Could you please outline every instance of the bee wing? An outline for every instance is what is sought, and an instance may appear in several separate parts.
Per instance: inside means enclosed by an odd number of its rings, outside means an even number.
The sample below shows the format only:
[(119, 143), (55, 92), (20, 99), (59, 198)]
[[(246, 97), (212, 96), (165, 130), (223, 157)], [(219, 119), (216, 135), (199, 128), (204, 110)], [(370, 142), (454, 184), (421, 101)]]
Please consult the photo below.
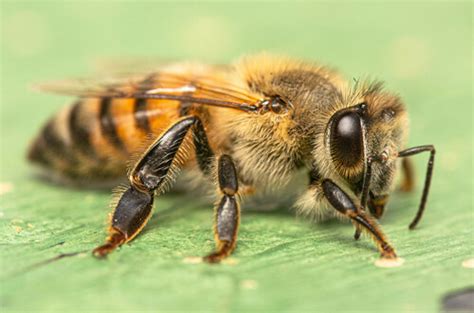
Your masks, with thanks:
[(126, 98), (149, 99), (161, 99), (191, 102), (197, 104), (233, 108), (245, 111), (256, 111), (262, 99), (257, 95), (252, 93), (245, 87), (238, 84), (228, 72), (221, 70), (212, 72), (202, 70), (192, 73), (178, 73), (170, 71), (158, 71), (153, 73), (132, 75), (128, 74), (96, 79), (78, 79), (46, 83), (37, 85), (35, 89), (48, 92), (83, 97)]

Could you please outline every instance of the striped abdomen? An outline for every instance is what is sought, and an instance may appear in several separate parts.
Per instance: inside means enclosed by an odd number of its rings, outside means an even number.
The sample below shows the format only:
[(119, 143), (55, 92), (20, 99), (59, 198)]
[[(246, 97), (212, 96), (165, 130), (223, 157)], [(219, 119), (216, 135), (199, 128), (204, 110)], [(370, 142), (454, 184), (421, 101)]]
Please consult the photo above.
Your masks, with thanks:
[(80, 99), (73, 105), (61, 111), (46, 124), (30, 148), (28, 156), (29, 160), (57, 173), (73, 179), (90, 177), (101, 179), (124, 177), (126, 173), (126, 165), (132, 154), (143, 152), (146, 148), (146, 143), (156, 136), (173, 121), (179, 117), (181, 104), (175, 101), (162, 100), (95, 98)]

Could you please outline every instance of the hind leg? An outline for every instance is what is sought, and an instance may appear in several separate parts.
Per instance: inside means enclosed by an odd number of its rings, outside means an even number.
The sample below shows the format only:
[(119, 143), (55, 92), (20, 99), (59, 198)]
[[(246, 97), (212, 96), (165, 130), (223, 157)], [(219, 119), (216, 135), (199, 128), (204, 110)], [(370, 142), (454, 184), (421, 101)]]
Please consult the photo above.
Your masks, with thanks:
[(143, 228), (151, 216), (154, 194), (162, 191), (165, 184), (170, 179), (171, 169), (179, 149), (188, 131), (197, 121), (197, 117), (185, 117), (180, 120), (167, 129), (151, 146), (137, 163), (129, 176), (130, 186), (121, 196), (115, 209), (110, 223), (109, 234), (105, 244), (93, 250), (93, 254), (98, 257), (103, 257), (119, 246), (133, 239)]

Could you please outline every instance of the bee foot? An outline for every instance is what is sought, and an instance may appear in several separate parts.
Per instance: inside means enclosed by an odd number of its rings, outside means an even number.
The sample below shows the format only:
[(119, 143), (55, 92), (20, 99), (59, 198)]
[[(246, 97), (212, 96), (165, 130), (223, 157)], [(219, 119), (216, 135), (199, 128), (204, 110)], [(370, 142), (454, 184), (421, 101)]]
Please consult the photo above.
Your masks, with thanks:
[(105, 257), (119, 246), (125, 242), (125, 236), (121, 233), (116, 232), (118, 233), (114, 233), (110, 236), (105, 244), (96, 248), (92, 251), (92, 254), (97, 258), (105, 258)]
[(94, 249), (92, 252), (93, 256), (99, 259), (103, 259), (104, 258), (111, 252), (115, 249), (115, 247), (108, 243)]
[(211, 254), (202, 258), (204, 262), (213, 264), (220, 263), (220, 261), (226, 256), (219, 253), (213, 253)]

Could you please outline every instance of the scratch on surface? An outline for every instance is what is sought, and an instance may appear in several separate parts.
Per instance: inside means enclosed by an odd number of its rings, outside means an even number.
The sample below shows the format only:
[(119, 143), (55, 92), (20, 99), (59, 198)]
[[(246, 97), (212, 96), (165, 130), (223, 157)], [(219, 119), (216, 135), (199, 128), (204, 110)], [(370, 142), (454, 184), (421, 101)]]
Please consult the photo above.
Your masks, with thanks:
[(83, 250), (83, 251), (67, 253), (62, 253), (54, 257), (33, 264), (28, 266), (17, 272), (16, 272), (9, 276), (12, 277), (22, 274), (24, 274), (33, 270), (52, 263), (68, 257), (80, 256), (85, 254), (90, 250)]
[(51, 258), (45, 260), (34, 264), (28, 267), (28, 268), (32, 269), (38, 267), (49, 264), (51, 263), (67, 257), (72, 257), (86, 252), (89, 250), (85, 250), (83, 251), (68, 253), (63, 253)]
[(66, 242), (65, 241), (61, 241), (61, 242), (56, 243), (47, 247), (48, 249), (54, 247), (61, 245), (62, 245)]

